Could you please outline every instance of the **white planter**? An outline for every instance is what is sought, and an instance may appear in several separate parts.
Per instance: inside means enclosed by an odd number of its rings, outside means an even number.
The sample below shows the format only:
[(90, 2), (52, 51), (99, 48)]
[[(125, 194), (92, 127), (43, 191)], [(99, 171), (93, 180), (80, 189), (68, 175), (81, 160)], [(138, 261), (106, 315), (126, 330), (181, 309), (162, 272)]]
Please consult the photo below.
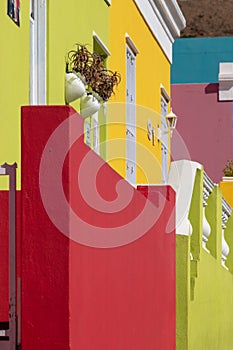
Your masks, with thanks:
[(100, 102), (103, 102), (103, 100), (100, 96), (99, 94), (94, 91), (92, 91), (92, 95)]
[(83, 118), (85, 118), (89, 117), (95, 113), (100, 109), (100, 102), (91, 94), (85, 94), (81, 97), (80, 104), (80, 113)]
[(231, 176), (223, 176), (222, 179), (223, 182), (233, 182), (233, 177)]
[(66, 103), (69, 103), (81, 97), (85, 92), (85, 86), (81, 79), (75, 74), (73, 73), (67, 73), (65, 79), (65, 97)]

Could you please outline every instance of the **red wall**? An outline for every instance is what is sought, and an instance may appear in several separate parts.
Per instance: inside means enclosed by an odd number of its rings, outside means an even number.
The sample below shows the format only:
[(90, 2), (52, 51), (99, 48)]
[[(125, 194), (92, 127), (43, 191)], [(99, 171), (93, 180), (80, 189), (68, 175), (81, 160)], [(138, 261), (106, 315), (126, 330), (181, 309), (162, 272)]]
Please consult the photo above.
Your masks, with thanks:
[(9, 303), (8, 288), (9, 279), (8, 262), (8, 253), (9, 249), (8, 244), (8, 236), (9, 232), (8, 223), (9, 222), (8, 217), (8, 208), (9, 204), (8, 195), (8, 191), (0, 191), (0, 201), (1, 205), (0, 214), (0, 301), (1, 299), (0, 306), (0, 322), (8, 322)]
[(27, 350), (37, 350), (41, 349), (46, 350), (64, 350), (69, 348), (69, 240), (53, 225), (44, 209), (39, 190), (39, 169), (42, 152), (49, 137), (54, 130), (63, 120), (69, 116), (69, 108), (28, 107), (22, 109), (22, 185), (21, 189), (22, 199), (22, 349)]
[[(69, 210), (64, 206), (63, 199), (57, 194), (60, 154), (68, 145), (73, 132), (82, 133), (83, 121), (79, 114), (75, 116), (79, 130), (73, 129), (69, 117), (76, 112), (68, 106), (49, 107), (23, 107), (22, 112), (22, 289), (22, 349), (27, 350), (50, 350), (65, 349), (96, 350), (109, 349), (114, 350), (175, 349), (175, 248), (174, 213), (175, 193), (169, 186), (160, 186), (145, 187), (135, 190), (84, 144), (82, 136), (73, 144), (66, 156), (62, 171), (62, 184), (69, 206)], [(49, 137), (64, 120), (68, 120), (68, 128), (60, 139), (45, 147)], [(43, 172), (48, 182), (43, 182), (43, 177), (39, 171), (42, 154), (47, 153), (50, 160)], [(94, 176), (97, 193), (105, 200), (102, 208), (96, 206), (92, 180)], [(55, 200), (42, 203), (39, 186), (39, 180), (42, 187), (41, 193), (51, 192)], [(83, 169), (87, 169), (81, 186), (80, 175)], [(85, 201), (85, 195), (93, 200), (92, 206)], [(116, 206), (124, 192), (121, 207)], [(69, 237), (59, 231), (61, 227)], [(112, 204), (115, 209), (107, 212)]]
[[(227, 160), (233, 158), (232, 137), (232, 102), (218, 102), (218, 84), (175, 84), (171, 86), (172, 105), (174, 112), (178, 115), (177, 130), (183, 139), (188, 150), (190, 159), (198, 162), (204, 165), (205, 170), (210, 177), (216, 182), (220, 181), (223, 175), (222, 170), (225, 165)], [(176, 143), (177, 141), (176, 137), (172, 137), (172, 146), (175, 160), (187, 158), (187, 151), (184, 155), (185, 150), (184, 147), (175, 154), (177, 147)]]
[[(1, 190), (0, 193), (0, 201), (1, 205), (0, 214), (0, 322), (4, 322), (4, 323), (9, 321), (9, 264), (9, 193), (6, 189), (6, 191)], [(21, 214), (20, 191), (17, 191), (16, 196), (16, 211), (17, 215), (16, 220), (16, 226), (17, 248), (17, 253), (16, 257), (17, 261), (16, 265), (17, 267), (17, 279), (21, 278), (21, 259), (20, 255), (21, 247), (21, 234), (20, 230), (21, 226)]]

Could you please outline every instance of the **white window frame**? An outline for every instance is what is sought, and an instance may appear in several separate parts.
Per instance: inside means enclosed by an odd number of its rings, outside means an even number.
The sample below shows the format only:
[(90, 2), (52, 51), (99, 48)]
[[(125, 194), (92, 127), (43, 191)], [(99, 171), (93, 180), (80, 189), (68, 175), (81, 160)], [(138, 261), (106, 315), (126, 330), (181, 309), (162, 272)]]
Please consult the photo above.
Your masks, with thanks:
[[(136, 184), (136, 125), (136, 57), (139, 51), (130, 36), (126, 33), (125, 38), (126, 36), (126, 178), (134, 187)], [(129, 81), (133, 82), (132, 81), (132, 77), (128, 77), (128, 53), (134, 57), (134, 75), (133, 79), (134, 83), (133, 94), (133, 101), (129, 94)]]
[[(47, 4), (47, 0), (31, 0), (30, 3), (30, 105), (43, 105), (47, 103), (47, 58)], [(31, 15), (33, 2), (34, 4), (34, 19)]]
[[(169, 154), (168, 146), (169, 138), (168, 140), (169, 134), (169, 133), (166, 121), (165, 116), (168, 112), (168, 105), (170, 101), (170, 97), (162, 84), (160, 84), (161, 96), (160, 94), (161, 104), (161, 142), (162, 162), (162, 183), (167, 183), (168, 177), (168, 160)], [(162, 106), (162, 101), (165, 101), (167, 109), (165, 113), (163, 113)]]
[[(99, 115), (99, 111), (96, 112), (96, 113), (91, 116), (91, 118), (90, 122), (92, 127), (93, 133), (93, 150), (98, 154), (100, 154), (100, 134)], [(96, 42), (99, 46), (103, 52), (106, 56), (107, 59), (111, 54), (107, 47), (101, 39), (96, 33), (97, 32), (93, 31), (93, 42), (96, 41)], [(106, 107), (104, 103), (101, 107), (105, 117), (107, 116)]]

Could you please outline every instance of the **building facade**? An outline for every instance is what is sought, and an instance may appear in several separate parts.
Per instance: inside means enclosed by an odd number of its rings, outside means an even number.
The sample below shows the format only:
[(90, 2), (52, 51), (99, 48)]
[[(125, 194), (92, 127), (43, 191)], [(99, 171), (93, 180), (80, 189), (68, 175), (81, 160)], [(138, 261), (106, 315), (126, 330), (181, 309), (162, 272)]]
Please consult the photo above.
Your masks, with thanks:
[[(164, 119), (169, 111), (170, 95), (169, 81), (172, 56), (172, 44), (185, 22), (176, 1), (165, 1), (164, 5), (153, 1), (116, 1), (104, 0), (57, 2), (42, 0), (20, 1), (5, 1), (0, 15), (3, 31), (0, 40), (2, 55), (0, 61), (2, 81), (0, 146), (2, 150), (0, 158), (1, 203), (0, 228), (0, 294), (2, 298), (0, 306), (0, 349), (36, 349), (93, 349), (93, 343), (96, 349), (137, 349), (152, 348), (175, 349), (175, 225), (174, 218), (175, 194), (170, 186), (142, 186), (137, 190), (130, 185), (166, 182), (169, 166), (170, 132)], [(79, 114), (81, 108), (79, 99), (65, 106), (65, 79), (67, 54), (77, 43), (87, 45), (88, 50), (104, 55), (106, 67), (120, 72), (122, 80), (113, 98), (96, 113), (84, 120)], [(58, 179), (65, 196), (65, 210), (56, 192), (48, 208), (42, 194), (45, 188), (50, 198)], [(72, 226), (78, 234), (91, 228), (93, 235), (88, 245), (70, 236)], [(84, 174), (84, 186), (77, 184), (78, 165), (83, 165), (88, 154), (91, 161)], [(123, 244), (106, 244), (113, 231), (117, 236), (129, 239)], [(51, 142), (64, 123), (68, 126), (51, 147)], [(81, 226), (72, 224), (71, 212), (80, 218)], [(104, 239), (98, 247), (96, 232), (104, 231)], [(84, 203), (84, 193), (95, 197)], [(57, 222), (63, 223), (68, 230), (66, 235)], [(50, 162), (43, 167), (43, 159), (50, 156)], [(98, 201), (100, 195), (102, 200), (100, 208), (95, 206)], [(168, 221), (172, 223), (172, 230), (167, 232)], [(43, 179), (52, 180), (48, 188)], [(14, 171), (18, 173), (15, 187)], [(73, 143), (75, 135), (81, 137)], [(60, 168), (61, 153), (64, 157)], [(52, 208), (52, 216), (46, 211)], [(129, 228), (128, 234), (121, 233)], [(121, 195), (116, 200), (116, 192)], [(71, 206), (67, 212), (67, 202)], [(56, 221), (51, 217), (56, 213)], [(161, 274), (161, 263), (164, 268)]]
[(177, 232), (176, 240), (177, 248), (177, 349), (231, 349), (231, 336), (233, 324), (231, 315), (233, 306), (231, 298), (226, 298), (222, 293), (230, 294), (233, 287), (232, 280), (232, 182), (223, 182), (218, 185), (222, 178), (224, 168), (228, 159), (232, 159), (232, 76), (231, 67), (233, 59), (232, 43), (233, 37), (215, 37), (211, 38), (192, 38), (176, 39), (174, 46), (171, 76), (171, 92), (173, 107), (179, 117), (177, 124), (177, 132), (183, 143), (183, 147), (176, 150), (176, 161), (172, 163), (169, 182), (177, 192), (176, 210)]
[(110, 68), (115, 67), (122, 75), (122, 80), (117, 92), (111, 101), (112, 112), (108, 117), (108, 140), (109, 144), (108, 151), (109, 162), (122, 176), (127, 178), (132, 184), (143, 183), (166, 183), (170, 161), (170, 132), (166, 124), (165, 117), (170, 109), (170, 67), (172, 60), (172, 46), (174, 39), (180, 35), (180, 31), (185, 25), (185, 20), (176, 1), (167, 1), (163, 4), (153, 1), (136, 1), (124, 1), (112, 2), (110, 9)]
[[(222, 171), (228, 159), (232, 159), (233, 155), (232, 138), (232, 98), (221, 98), (221, 89), (230, 90), (229, 86), (222, 87), (220, 65), (233, 62), (232, 37), (218, 37), (214, 38), (189, 38), (179, 39), (175, 41), (173, 55), (173, 62), (171, 74), (171, 91), (174, 109), (179, 116), (179, 120), (177, 124), (177, 130), (184, 141), (189, 153), (189, 159), (200, 162), (214, 181), (219, 182), (223, 175)], [(229, 70), (228, 77), (225, 77), (225, 84), (233, 85), (231, 79), (232, 74)], [(179, 159), (184, 159), (182, 152), (178, 155)]]

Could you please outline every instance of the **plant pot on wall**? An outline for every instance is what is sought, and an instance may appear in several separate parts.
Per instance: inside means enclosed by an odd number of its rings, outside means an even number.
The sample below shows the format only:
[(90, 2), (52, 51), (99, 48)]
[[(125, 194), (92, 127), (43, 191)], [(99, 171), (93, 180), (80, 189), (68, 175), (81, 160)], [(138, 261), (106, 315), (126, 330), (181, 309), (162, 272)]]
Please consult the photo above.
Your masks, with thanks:
[(222, 177), (222, 181), (227, 182), (233, 182), (233, 160), (228, 160), (224, 168), (225, 169), (222, 169), (224, 176)]
[(73, 73), (67, 73), (65, 77), (65, 97), (66, 103), (70, 103), (70, 102), (74, 101), (84, 95), (85, 91), (85, 86), (81, 79), (75, 74)]
[(92, 95), (91, 93), (87, 93), (82, 96), (80, 102), (80, 113), (83, 118), (85, 118), (89, 117), (95, 113), (99, 110), (101, 105), (97, 98)]
[(233, 176), (223, 176), (222, 179), (223, 182), (233, 182)]

